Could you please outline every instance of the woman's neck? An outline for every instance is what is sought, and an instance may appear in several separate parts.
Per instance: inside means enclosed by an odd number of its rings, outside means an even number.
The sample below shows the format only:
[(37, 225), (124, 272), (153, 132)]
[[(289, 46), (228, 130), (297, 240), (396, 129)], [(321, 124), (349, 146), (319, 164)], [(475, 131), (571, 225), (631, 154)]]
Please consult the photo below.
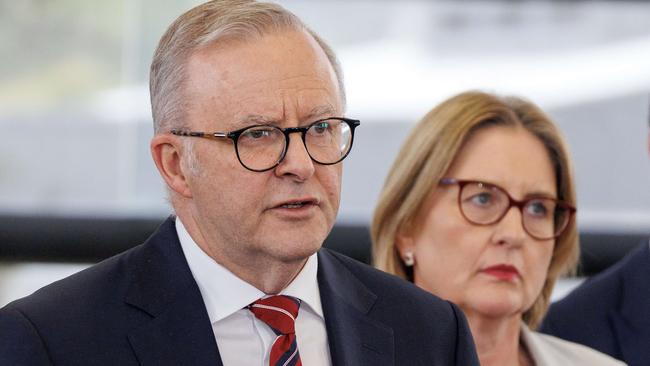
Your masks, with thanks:
[(473, 335), (481, 366), (515, 366), (532, 365), (531, 360), (525, 348), (520, 343), (521, 315), (515, 315), (505, 318), (488, 318), (481, 314), (466, 311), (465, 313)]

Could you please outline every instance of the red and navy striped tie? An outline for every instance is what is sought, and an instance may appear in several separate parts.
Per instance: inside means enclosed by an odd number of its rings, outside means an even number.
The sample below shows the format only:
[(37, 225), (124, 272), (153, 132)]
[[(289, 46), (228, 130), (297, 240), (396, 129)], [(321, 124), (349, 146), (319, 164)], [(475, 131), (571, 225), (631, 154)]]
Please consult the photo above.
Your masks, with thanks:
[(296, 340), (295, 327), (295, 321), (298, 315), (300, 304), (300, 299), (282, 295), (277, 295), (258, 300), (247, 307), (256, 317), (266, 323), (274, 331), (277, 336), (271, 348), (269, 362), (269, 366), (302, 366)]

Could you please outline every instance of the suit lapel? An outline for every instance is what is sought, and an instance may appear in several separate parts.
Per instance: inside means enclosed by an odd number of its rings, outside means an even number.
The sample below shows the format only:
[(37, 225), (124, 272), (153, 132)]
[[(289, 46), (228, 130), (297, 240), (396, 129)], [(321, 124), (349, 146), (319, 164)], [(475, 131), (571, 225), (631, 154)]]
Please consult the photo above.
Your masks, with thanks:
[(610, 318), (619, 346), (624, 357), (630, 364), (646, 364), (650, 358), (650, 348), (648, 344), (650, 337), (650, 288), (648, 284), (650, 277), (650, 251), (646, 241), (642, 248), (634, 252), (623, 265), (621, 306), (610, 314)]
[(333, 255), (325, 249), (321, 249), (318, 255), (319, 262), (318, 279), (332, 361), (333, 365), (385, 365), (389, 366), (394, 364), (394, 349), (393, 330), (384, 324), (371, 318), (369, 314), (378, 297), (373, 293)]
[(174, 222), (170, 217), (149, 239), (133, 259), (132, 281), (125, 300), (129, 304), (147, 313), (152, 317), (151, 321), (129, 333), (128, 339), (141, 365), (177, 365), (181, 364), (204, 365), (222, 365), (210, 321), (197, 285), (189, 269), (176, 234)]

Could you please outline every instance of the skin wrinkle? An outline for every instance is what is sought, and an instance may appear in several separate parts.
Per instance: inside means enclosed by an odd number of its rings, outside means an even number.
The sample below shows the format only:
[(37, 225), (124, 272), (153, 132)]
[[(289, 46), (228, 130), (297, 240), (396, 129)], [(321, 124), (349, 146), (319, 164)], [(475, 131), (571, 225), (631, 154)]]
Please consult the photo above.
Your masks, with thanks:
[[(275, 113), (259, 114), (254, 114), (250, 113), (249, 101), (260, 97), (252, 97), (243, 99), (237, 103), (238, 107), (236, 115), (242, 115), (242, 118), (237, 118), (231, 122), (231, 130), (239, 129), (250, 125), (250, 116), (259, 116), (264, 125), (267, 123), (275, 125), (281, 124), (281, 121), (293, 118), (297, 119), (301, 125), (303, 121), (308, 121), (313, 115), (313, 111), (304, 116), (295, 116), (287, 114), (287, 110), (297, 109), (301, 110), (302, 103), (295, 104), (285, 100), (288, 98), (283, 96), (280, 98), (283, 100), (282, 108)], [(327, 92), (321, 88), (307, 88), (298, 93), (298, 99), (314, 99), (304, 95), (313, 92)], [(288, 92), (295, 93), (294, 90), (285, 89), (275, 93), (283, 95)], [(266, 90), (253, 91), (257, 95), (262, 95), (266, 93)], [(335, 110), (328, 103), (328, 107), (323, 106), (322, 109)], [(317, 109), (322, 107), (316, 107), (312, 109)], [(255, 120), (253, 124), (259, 123)], [(308, 104), (311, 102), (307, 102), (303, 104)], [(279, 98), (272, 98), (275, 99), (281, 99)], [(287, 105), (288, 103), (293, 105)]]
[[(249, 100), (254, 98), (258, 95), (266, 92), (265, 88), (261, 86), (268, 82), (272, 79), (270, 77), (261, 79), (257, 83), (250, 85), (251, 88), (259, 84), (261, 89), (251, 91), (251, 97), (239, 99), (234, 102), (229, 94), (220, 95), (214, 94), (210, 98), (214, 105), (217, 105), (224, 101), (229, 104), (233, 103), (238, 106), (238, 114), (244, 114), (249, 112)], [(213, 52), (222, 52), (228, 49), (228, 46), (236, 46), (244, 43), (241, 41), (231, 41), (220, 44), (207, 46), (195, 52), (189, 60), (189, 67), (214, 67), (209, 61), (200, 56)], [(211, 82), (214, 85), (218, 85), (224, 89), (236, 89), (238, 86), (231, 83), (230, 78), (231, 73), (227, 68), (223, 68), (223, 71), (217, 79)], [(247, 117), (235, 120), (237, 121), (227, 131), (234, 130), (248, 126)], [(306, 73), (302, 73), (282, 80), (280, 81), (290, 83), (310, 75)], [(280, 121), (287, 117), (283, 111), (279, 117), (261, 116), (268, 121)], [(208, 83), (207, 79), (190, 80), (188, 83)], [(332, 74), (332, 82), (336, 82), (336, 78), (333, 74), (334, 71), (328, 63), (327, 68)], [(325, 91), (321, 88), (303, 88), (305, 92), (310, 90), (319, 91)], [(245, 56), (238, 60), (243, 64), (247, 64)], [(326, 108), (330, 111), (336, 109), (330, 104)], [(308, 120), (314, 115), (311, 113), (303, 119)], [(281, 88), (277, 93), (283, 93), (287, 91)], [(274, 80), (274, 87), (278, 87)], [(329, 113), (334, 116), (337, 113)], [(232, 121), (224, 121), (228, 123)]]
[[(269, 125), (278, 126), (282, 123), (279, 120), (266, 117), (267, 116), (255, 115), (248, 115), (237, 122), (238, 128), (236, 129), (247, 127), (253, 125)], [(314, 121), (322, 118), (334, 116), (337, 114), (331, 106), (322, 106), (313, 108), (311, 112), (306, 115), (304, 119), (305, 122), (300, 124), (302, 126), (308, 125)], [(300, 106), (297, 107), (300, 109)]]
[[(216, 45), (209, 45), (195, 52), (192, 56), (199, 56), (207, 54), (211, 52), (221, 52), (225, 49), (243, 44), (246, 41), (234, 40), (229, 40)], [(216, 87), (231, 89), (237, 88), (237, 86), (230, 83), (228, 79), (235, 79), (230, 77), (230, 71), (224, 67), (221, 77), (215, 85), (222, 85)], [(316, 70), (320, 72), (330, 72), (330, 81), (338, 84), (333, 68), (329, 62), (325, 65), (315, 62), (311, 65)], [(311, 76), (306, 73), (295, 73), (297, 74), (282, 80), (289, 83), (299, 79)], [(252, 58), (244, 56), (235, 61), (247, 67), (253, 67), (252, 62)], [(237, 101), (240, 107), (240, 113), (245, 113), (248, 109), (248, 98)], [(196, 63), (196, 67), (202, 67), (201, 62), (208, 62), (202, 59), (196, 59), (190, 56), (189, 65)], [(262, 89), (258, 90), (252, 90), (249, 95), (253, 96), (265, 93), (265, 90)], [(263, 78), (256, 83), (262, 85), (269, 82), (269, 78)], [(291, 49), (288, 54), (294, 55), (296, 51), (296, 47), (289, 46)], [(215, 93), (213, 99), (225, 97)], [(322, 83), (328, 82), (321, 79)], [(230, 99), (229, 103), (234, 102)], [(210, 67), (209, 63), (206, 67)], [(274, 120), (280, 120), (279, 118)]]

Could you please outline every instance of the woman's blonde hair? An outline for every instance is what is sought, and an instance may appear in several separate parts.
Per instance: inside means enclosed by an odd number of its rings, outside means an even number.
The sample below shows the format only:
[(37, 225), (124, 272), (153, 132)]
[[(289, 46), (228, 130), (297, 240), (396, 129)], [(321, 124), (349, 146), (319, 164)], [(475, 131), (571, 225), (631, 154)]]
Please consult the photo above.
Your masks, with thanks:
[[(567, 146), (557, 127), (541, 109), (532, 103), (517, 97), (501, 97), (479, 91), (472, 91), (459, 94), (441, 103), (421, 119), (404, 142), (386, 179), (372, 221), (371, 230), (374, 266), (412, 282), (412, 273), (403, 263), (395, 245), (396, 235), (406, 228), (412, 227), (425, 201), (437, 186), (437, 182), (444, 177), (465, 141), (477, 131), (490, 126), (521, 126), (539, 139), (547, 150), (555, 171), (558, 199), (575, 206), (576, 200), (572, 168)], [(575, 269), (579, 252), (576, 221), (572, 219), (567, 228), (556, 240), (551, 261), (542, 291), (531, 307), (523, 315), (524, 320), (532, 329), (536, 328), (546, 311), (555, 282), (558, 277)]]

